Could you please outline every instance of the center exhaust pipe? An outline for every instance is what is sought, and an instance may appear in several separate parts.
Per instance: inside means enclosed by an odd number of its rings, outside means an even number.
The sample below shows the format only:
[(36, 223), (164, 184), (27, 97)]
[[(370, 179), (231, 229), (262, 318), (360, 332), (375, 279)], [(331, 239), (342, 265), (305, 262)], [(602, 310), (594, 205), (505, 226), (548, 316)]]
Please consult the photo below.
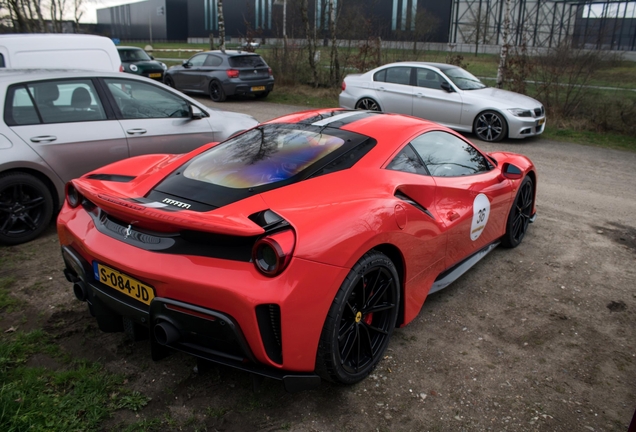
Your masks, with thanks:
[(176, 342), (180, 339), (180, 333), (178, 329), (173, 325), (168, 322), (164, 321), (154, 326), (154, 335), (156, 340), (159, 344), (163, 346), (170, 345)]

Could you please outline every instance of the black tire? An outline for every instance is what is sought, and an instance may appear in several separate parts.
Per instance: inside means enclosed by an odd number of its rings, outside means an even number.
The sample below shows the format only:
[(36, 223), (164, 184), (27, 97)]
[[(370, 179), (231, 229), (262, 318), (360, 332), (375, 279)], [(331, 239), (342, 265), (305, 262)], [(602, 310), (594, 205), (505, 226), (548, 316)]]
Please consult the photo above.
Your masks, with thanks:
[(263, 92), (259, 92), (254, 94), (255, 96), (255, 98), (260, 99), (265, 98), (269, 95), (269, 91), (265, 91)]
[(226, 96), (224, 91), (220, 82), (216, 80), (210, 82), (209, 88), (210, 98), (215, 102), (219, 103), (226, 100)]
[(357, 102), (355, 108), (357, 109), (373, 111), (381, 111), (379, 104), (373, 99), (369, 98), (363, 98)]
[(165, 76), (164, 77), (164, 81), (165, 85), (170, 86), (168, 87), (175, 88), (176, 90), (175, 84), (173, 78), (167, 75)]
[(485, 111), (479, 114), (478, 114), (473, 123), (473, 131), (481, 140), (489, 142), (497, 142), (507, 137), (508, 131), (507, 123), (503, 115), (495, 111)]
[(43, 182), (30, 174), (22, 173), (5, 173), (0, 176), (0, 244), (15, 245), (30, 241), (39, 236), (48, 226), (51, 220), (53, 212), (53, 201), (51, 193)]
[(521, 243), (527, 231), (531, 216), (534, 200), (534, 196), (533, 183), (531, 178), (525, 177), (521, 183), (510, 211), (506, 227), (506, 232), (503, 237), (501, 245), (508, 248), (515, 248)]
[(388, 257), (378, 251), (369, 251), (353, 267), (343, 282), (333, 301), (323, 328), (318, 349), (316, 363), (316, 371), (323, 379), (344, 384), (353, 384), (362, 380), (371, 373), (383, 356), (396, 323), (400, 301), (400, 289), (399, 279), (395, 266)]

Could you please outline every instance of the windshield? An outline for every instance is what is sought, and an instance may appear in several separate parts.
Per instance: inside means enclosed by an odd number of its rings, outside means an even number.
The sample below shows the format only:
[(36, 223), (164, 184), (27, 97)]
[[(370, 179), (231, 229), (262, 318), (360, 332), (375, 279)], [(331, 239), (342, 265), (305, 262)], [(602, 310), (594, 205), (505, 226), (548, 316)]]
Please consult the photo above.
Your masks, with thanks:
[(271, 126), (250, 130), (213, 148), (192, 160), (183, 175), (187, 178), (230, 188), (249, 188), (287, 180), (344, 145), (344, 139), (320, 132)]
[(487, 87), (476, 77), (470, 73), (463, 69), (458, 67), (454, 67), (452, 68), (444, 69), (442, 70), (445, 74), (459, 89), (464, 90), (468, 90), (481, 89)]
[(151, 60), (147, 53), (143, 50), (139, 49), (120, 49), (118, 50), (120, 57), (121, 61), (126, 62), (142, 61), (146, 61)]

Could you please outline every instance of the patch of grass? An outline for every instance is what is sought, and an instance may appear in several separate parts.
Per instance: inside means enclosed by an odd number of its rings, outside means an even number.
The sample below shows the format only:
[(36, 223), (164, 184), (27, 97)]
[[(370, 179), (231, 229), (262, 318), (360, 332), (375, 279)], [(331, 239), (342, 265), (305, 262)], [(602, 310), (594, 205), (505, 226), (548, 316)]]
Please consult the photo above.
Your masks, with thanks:
[(20, 303), (20, 301), (12, 296), (11, 297), (9, 289), (15, 282), (15, 278), (11, 277), (5, 278), (0, 278), (0, 310), (13, 311)]
[(63, 357), (58, 346), (52, 343), (44, 332), (39, 330), (29, 333), (15, 333), (0, 340), (0, 430), (10, 432), (33, 430), (60, 431), (79, 430), (96, 430), (103, 419), (109, 417), (112, 412), (121, 408), (138, 408), (146, 404), (148, 399), (137, 393), (122, 390), (123, 377), (106, 372), (100, 364), (83, 361), (66, 362), (63, 369), (55, 371), (40, 367), (30, 367), (26, 365), (29, 358), (36, 353), (44, 353), (57, 358)]
[(603, 133), (588, 131), (581, 131), (570, 129), (562, 129), (552, 128), (548, 126), (542, 135), (543, 138), (558, 141), (572, 142), (600, 147), (618, 149), (636, 152), (636, 139), (632, 136), (608, 133)]
[(208, 407), (205, 412), (206, 416), (207, 416), (211, 418), (218, 419), (224, 416), (229, 410), (229, 409), (222, 407)]
[(334, 108), (339, 106), (338, 99), (339, 89), (327, 88), (314, 88), (310, 86), (300, 85), (294, 86), (276, 86), (274, 90), (267, 98), (268, 102), (292, 105), (296, 105), (317, 108)]
[(162, 425), (162, 421), (159, 419), (145, 419), (127, 426), (122, 432), (148, 432), (159, 431), (163, 429)]
[(137, 391), (130, 392), (132, 393), (121, 395), (120, 397), (117, 393), (111, 394), (111, 399), (116, 399), (115, 406), (117, 409), (125, 408), (135, 412), (146, 406), (151, 399)]

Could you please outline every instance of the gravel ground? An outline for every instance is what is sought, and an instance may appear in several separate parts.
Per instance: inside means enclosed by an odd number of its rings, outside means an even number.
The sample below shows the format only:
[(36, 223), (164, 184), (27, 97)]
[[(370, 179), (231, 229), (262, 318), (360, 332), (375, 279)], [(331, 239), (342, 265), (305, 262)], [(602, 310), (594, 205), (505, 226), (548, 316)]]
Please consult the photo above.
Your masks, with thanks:
[[(122, 334), (101, 334), (84, 306), (73, 298), (70, 284), (65, 280), (54, 225), (42, 238), (24, 245), (0, 249), (0, 257), (19, 257), (22, 263), (14, 293), (29, 303), (26, 320), (21, 314), (5, 314), (0, 321), (0, 330), (17, 325), (24, 329), (43, 325), (71, 355), (101, 361), (110, 370), (129, 374), (129, 386), (153, 398), (149, 405), (138, 413), (120, 411), (103, 428), (114, 431), (143, 419), (162, 419), (162, 430), (291, 431), (377, 430), (382, 431), (626, 431), (636, 407), (636, 183), (634, 176), (636, 154), (538, 139), (478, 145), (487, 151), (504, 150), (529, 155), (539, 172), (537, 206), (539, 215), (520, 247), (512, 250), (496, 249), (454, 284), (429, 298), (415, 321), (395, 332), (385, 357), (371, 377), (356, 386), (344, 387), (324, 383), (319, 389), (290, 396), (275, 381), (265, 380), (254, 390), (249, 375), (216, 365), (204, 373), (194, 373), (195, 359), (178, 353), (157, 363), (150, 361), (148, 341), (129, 343)], [(249, 113), (262, 121), (304, 108), (236, 99), (219, 106), (224, 109)]]

